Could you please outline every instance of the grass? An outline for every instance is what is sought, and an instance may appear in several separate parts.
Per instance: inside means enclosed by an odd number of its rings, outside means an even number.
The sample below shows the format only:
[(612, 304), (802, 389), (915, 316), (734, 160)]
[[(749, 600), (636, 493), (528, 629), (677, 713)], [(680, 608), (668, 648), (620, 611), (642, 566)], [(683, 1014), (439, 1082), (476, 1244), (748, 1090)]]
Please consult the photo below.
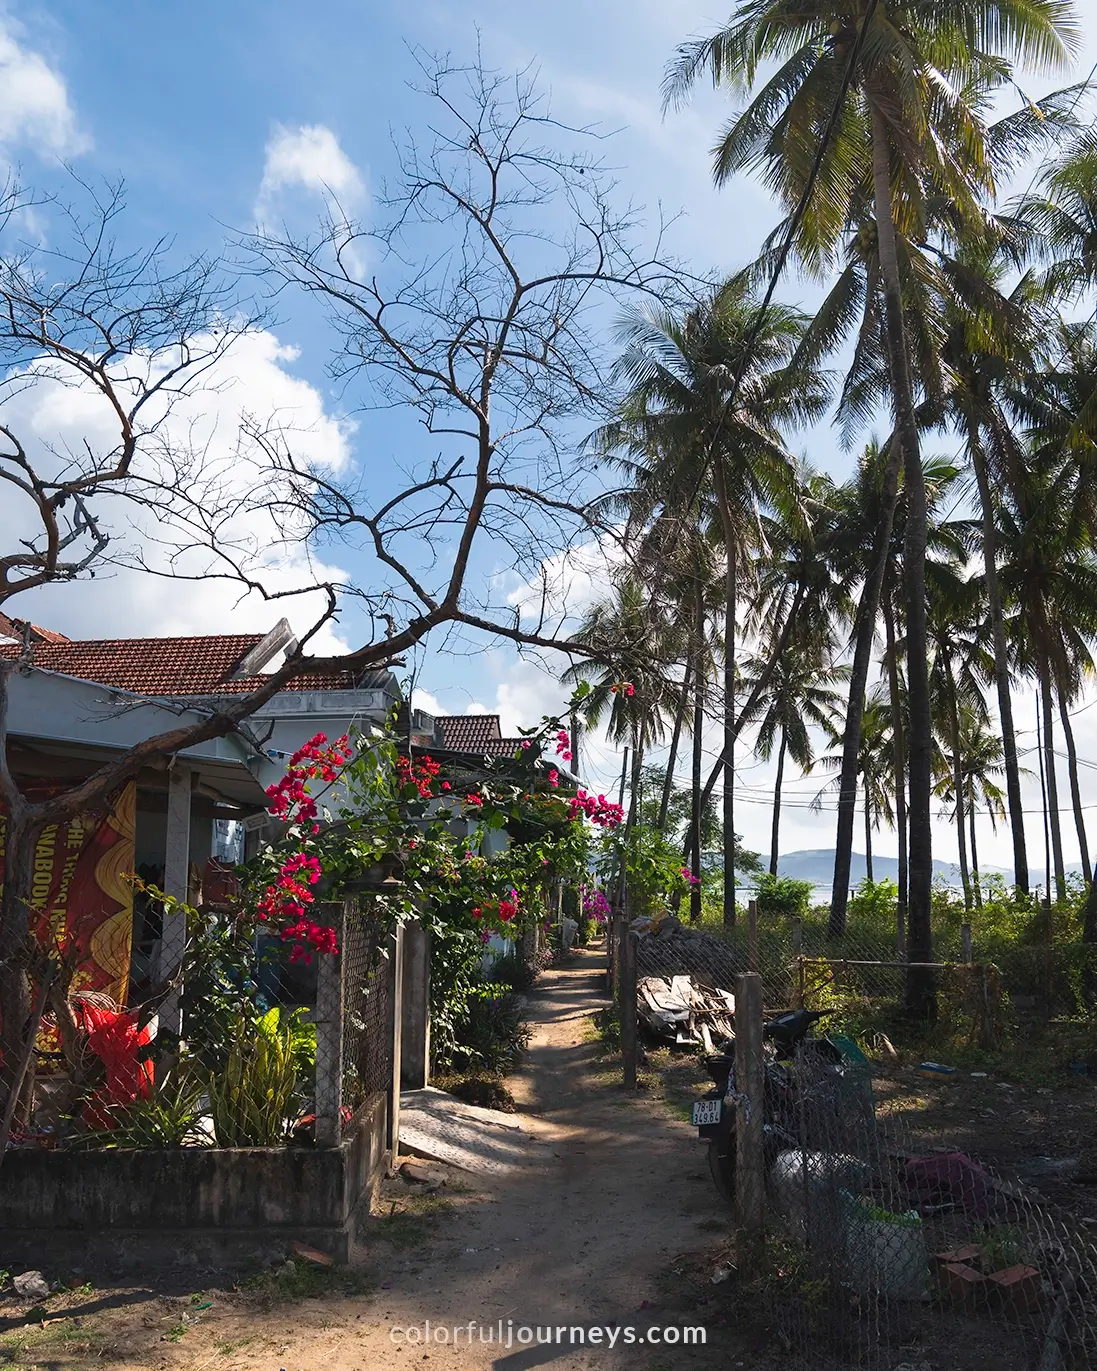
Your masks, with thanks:
[(392, 1202), (390, 1212), (373, 1219), (366, 1233), (399, 1248), (414, 1248), (422, 1245), (430, 1236), (438, 1219), (453, 1209), (452, 1199), (434, 1194), (408, 1196)]
[(357, 1269), (341, 1266), (321, 1267), (302, 1261), (294, 1261), (292, 1270), (287, 1270), (285, 1266), (259, 1273), (242, 1284), (242, 1290), (265, 1308), (331, 1296), (349, 1296), (365, 1293), (373, 1287), (370, 1274)]
[(48, 1361), (52, 1366), (61, 1366), (71, 1359), (94, 1356), (101, 1352), (106, 1343), (105, 1337), (78, 1324), (71, 1317), (40, 1324), (30, 1324), (0, 1339), (0, 1366), (6, 1371), (27, 1371)]

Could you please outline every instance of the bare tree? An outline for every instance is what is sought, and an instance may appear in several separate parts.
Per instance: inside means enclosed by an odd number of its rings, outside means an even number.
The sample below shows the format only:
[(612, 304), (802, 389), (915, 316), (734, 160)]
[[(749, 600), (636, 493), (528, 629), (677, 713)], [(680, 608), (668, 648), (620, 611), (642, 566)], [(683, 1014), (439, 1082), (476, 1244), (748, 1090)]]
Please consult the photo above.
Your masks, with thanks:
[[(9, 431), (11, 478), (41, 522), (6, 567), (8, 592), (79, 575), (107, 555), (160, 575), (223, 578), (272, 598), (317, 590), (317, 580), (272, 590), (262, 547), (229, 531), (234, 512), (261, 509), (296, 546), (351, 545), (369, 567), (354, 584), (322, 583), (327, 607), (277, 670), (252, 694), (210, 702), (200, 718), (149, 738), (61, 794), (33, 803), (22, 793), (6, 759), (6, 699), (15, 660), (0, 661), (0, 795), (7, 812), (0, 956), (4, 1061), (18, 1062), (36, 1023), (30, 988), (39, 953), (31, 929), (30, 881), (35, 840), (45, 825), (106, 806), (138, 772), (202, 741), (230, 733), (295, 676), (387, 666), (439, 628), (479, 631), (534, 648), (583, 652), (545, 608), (525, 617), (490, 573), (502, 565), (519, 579), (592, 525), (587, 471), (571, 453), (606, 400), (598, 337), (621, 293), (670, 289), (674, 276), (656, 257), (631, 250), (632, 216), (611, 210), (612, 186), (593, 153), (596, 135), (555, 122), (526, 73), (514, 78), (422, 59), (422, 93), (435, 107), (429, 143), (407, 142), (399, 184), (383, 196), (384, 225), (354, 225), (332, 204), (317, 236), (304, 242), (260, 231), (241, 240), (251, 268), (277, 292), (302, 288), (322, 301), (339, 336), (331, 371), (363, 406), (409, 407), (425, 428), (427, 456), (352, 476), (302, 457), (292, 430), (267, 415), (244, 424), (251, 485), (203, 467), (202, 452), (177, 445), (164, 420), (173, 399), (199, 383), (245, 325), (224, 306), (222, 278), (212, 264), (195, 261), (176, 274), (165, 269), (164, 244), (140, 258), (117, 253), (108, 233), (118, 202), (101, 205), (94, 231), (72, 219), (81, 252), (47, 267), (33, 248), (0, 265), (0, 296), (6, 303), (8, 397), (41, 376), (91, 389), (115, 415), (117, 440), (101, 451), (45, 448), (43, 470)], [(139, 545), (115, 552), (93, 501), (105, 491), (157, 513)], [(337, 658), (309, 655), (316, 632), (348, 600), (366, 612), (360, 646)]]
[(609, 393), (602, 339), (622, 295), (672, 290), (675, 276), (657, 256), (633, 251), (634, 213), (612, 208), (613, 183), (599, 163), (599, 136), (556, 121), (528, 71), (513, 77), (416, 54), (421, 78), (416, 88), (433, 107), (428, 142), (409, 137), (398, 144), (400, 178), (381, 192), (377, 223), (352, 222), (333, 201), (320, 233), (304, 239), (262, 230), (242, 242), (251, 265), (286, 288), (299, 286), (319, 299), (340, 334), (330, 373), (363, 406), (410, 410), (430, 437), (431, 461), (405, 465), (406, 481), (389, 481), (377, 462), (369, 484), (352, 487), (294, 463), (292, 452), (270, 445), (271, 470), (280, 478), (280, 506), (295, 523), (303, 517), (310, 532), (348, 539), (371, 560), (369, 588), (357, 587), (375, 613), (446, 619), (526, 643), (555, 645), (541, 604), (533, 622), (523, 622), (522, 609), (490, 597), (490, 582), (467, 577), (475, 538), (494, 562), (533, 580), (546, 551), (557, 552), (593, 528), (591, 472), (579, 453), (592, 416), (603, 417)]

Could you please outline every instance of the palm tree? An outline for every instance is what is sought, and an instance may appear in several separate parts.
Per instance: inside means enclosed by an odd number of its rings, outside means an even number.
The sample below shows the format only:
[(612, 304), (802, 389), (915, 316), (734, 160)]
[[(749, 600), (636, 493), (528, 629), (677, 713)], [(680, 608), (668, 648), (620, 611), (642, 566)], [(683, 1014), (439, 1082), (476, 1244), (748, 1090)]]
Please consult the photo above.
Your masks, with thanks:
[[(780, 509), (793, 518), (793, 469), (778, 426), (819, 416), (827, 395), (816, 370), (792, 372), (787, 365), (799, 342), (804, 320), (797, 312), (778, 306), (762, 316), (744, 278), (736, 277), (715, 288), (684, 313), (655, 308), (629, 317), (619, 330), (624, 347), (617, 371), (630, 387), (615, 421), (600, 430), (596, 441), (604, 451), (621, 453), (635, 487), (631, 506), (672, 512), (681, 521), (707, 519), (722, 544), (724, 584), (722, 703), (725, 758), (732, 758), (736, 736), (736, 649), (739, 597), (753, 570), (751, 553), (762, 541), (761, 509)], [(735, 920), (734, 819), (734, 765), (723, 770), (724, 917), (729, 924)], [(703, 705), (704, 680), (695, 672), (695, 764)], [(695, 639), (703, 635), (701, 594), (695, 593)]]
[[(977, 841), (976, 816), (980, 808), (987, 813), (994, 831), (998, 821), (1005, 818), (1004, 792), (996, 779), (1004, 776), (1004, 750), (1002, 741), (988, 724), (985, 709), (964, 701), (958, 708), (955, 740), (950, 739), (950, 746), (954, 747), (956, 762), (943, 754), (935, 792), (957, 823), (962, 880), (966, 906), (973, 902), (976, 909), (983, 908)], [(970, 852), (970, 876), (967, 862), (967, 852)], [(965, 811), (967, 831), (964, 835)]]
[(973, 720), (985, 726), (989, 720), (981, 683), (994, 671), (983, 640), (984, 619), (979, 596), (980, 583), (965, 578), (959, 566), (939, 563), (931, 570), (929, 620), (933, 649), (931, 681), (939, 749), (935, 791), (951, 798), (957, 831), (959, 864), (966, 911), (972, 906), (965, 819), (966, 792), (963, 748)]
[(999, 514), (1007, 557), (1001, 576), (1003, 592), (1016, 607), (1013, 644), (1019, 668), (1036, 679), (1040, 701), (1042, 761), (1046, 780), (1048, 816), (1057, 898), (1065, 898), (1066, 883), (1059, 808), (1054, 736), (1054, 698), (1072, 694), (1072, 684), (1093, 669), (1090, 646), (1097, 635), (1097, 563), (1089, 527), (1074, 517), (1075, 502), (1072, 497), (1075, 475), (1069, 463), (1053, 466), (1042, 448), (1019, 475), (1016, 488), (1001, 501)]
[[(890, 701), (879, 688), (864, 703), (857, 761), (857, 782), (861, 797), (865, 841), (866, 875), (870, 881), (874, 879), (873, 848), (872, 834), (877, 830), (881, 819), (885, 819), (891, 828), (895, 825)], [(825, 794), (841, 788), (845, 748), (839, 747), (820, 758), (818, 764), (822, 769), (839, 773), (812, 799), (811, 808), (820, 811)], [(839, 745), (844, 741), (841, 729), (832, 722), (828, 729), (832, 744)]]
[[(900, 233), (915, 243), (926, 238), (928, 204), (945, 199), (956, 224), (980, 227), (984, 203), (994, 192), (995, 165), (983, 115), (993, 91), (1011, 79), (1014, 60), (1048, 68), (1063, 67), (1078, 41), (1077, 25), (1062, 0), (978, 0), (973, 4), (902, 0), (881, 7), (872, 0), (816, 0), (791, 8), (780, 0), (747, 0), (725, 29), (681, 47), (666, 84), (667, 100), (680, 99), (703, 72), (739, 92), (752, 91), (762, 68), (777, 67), (723, 131), (715, 153), (715, 178), (721, 183), (741, 168), (759, 168), (791, 213), (806, 203), (796, 234), (800, 259), (816, 269), (828, 266), (841, 242), (871, 207), (875, 222), (889, 382), (896, 427), (884, 487), (889, 512), (893, 510), (900, 467), (906, 475), (908, 510), (904, 564), (908, 650), (910, 830), (910, 948), (912, 960), (930, 961), (932, 727), (929, 694), (924, 577), (927, 525), (913, 379), (897, 243)], [(931, 980), (920, 975), (908, 977), (908, 1005), (915, 1012), (929, 1012)], [(866, 585), (867, 619), (875, 619), (878, 584), (873, 576)], [(815, 194), (808, 201), (809, 178), (818, 172)]]
[[(777, 762), (774, 792), (769, 873), (776, 876), (778, 870), (781, 794), (786, 756), (807, 776), (814, 766), (815, 751), (810, 729), (815, 728), (832, 735), (842, 697), (832, 687), (849, 679), (849, 668), (842, 666), (830, 666), (802, 648), (798, 647), (784, 654), (759, 706), (761, 715), (755, 740), (755, 753), (768, 763), (776, 748)], [(751, 662), (747, 670), (760, 669), (765, 663)]]
[(630, 750), (631, 772), (629, 820), (634, 821), (643, 761), (651, 745), (663, 737), (666, 721), (674, 709), (675, 688), (666, 671), (665, 656), (673, 652), (671, 626), (663, 608), (636, 577), (625, 575), (614, 585), (611, 596), (592, 605), (576, 632), (576, 639), (587, 645), (592, 655), (568, 668), (562, 678), (571, 683), (586, 681), (591, 688), (579, 707), (587, 728), (596, 728), (605, 716), (610, 740)]

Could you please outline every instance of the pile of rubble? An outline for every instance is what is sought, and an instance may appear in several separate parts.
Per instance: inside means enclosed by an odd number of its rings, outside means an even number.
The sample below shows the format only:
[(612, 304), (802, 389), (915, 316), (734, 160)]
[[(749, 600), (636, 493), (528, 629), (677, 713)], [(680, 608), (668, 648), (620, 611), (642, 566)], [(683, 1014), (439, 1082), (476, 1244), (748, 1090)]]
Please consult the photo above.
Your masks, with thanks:
[(687, 974), (713, 985), (728, 986), (734, 984), (734, 977), (748, 970), (744, 952), (705, 932), (687, 927), (673, 914), (667, 913), (657, 920), (644, 917), (636, 919), (629, 926), (638, 934), (637, 963), (639, 976), (652, 975), (669, 976)]

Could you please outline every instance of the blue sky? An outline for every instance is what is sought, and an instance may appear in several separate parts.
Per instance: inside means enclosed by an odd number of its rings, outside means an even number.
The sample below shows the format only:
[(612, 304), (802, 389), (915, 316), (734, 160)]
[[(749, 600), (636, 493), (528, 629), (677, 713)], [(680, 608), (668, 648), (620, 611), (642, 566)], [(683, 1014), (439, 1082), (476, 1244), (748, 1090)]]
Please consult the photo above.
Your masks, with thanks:
[[(0, 5), (0, 156), (33, 185), (61, 186), (63, 158), (84, 178), (125, 179), (129, 196), (124, 231), (134, 244), (169, 235), (182, 253), (220, 250), (227, 231), (251, 228), (258, 214), (307, 226), (322, 208), (321, 183), (338, 186), (345, 202), (368, 218), (373, 194), (394, 168), (390, 131), (423, 124), (424, 103), (406, 88), (415, 71), (408, 45), (470, 56), (479, 37), (487, 63), (510, 71), (534, 62), (559, 118), (620, 130), (604, 149), (619, 178), (621, 196), (681, 216), (671, 231), (671, 247), (700, 271), (733, 269), (749, 259), (776, 216), (762, 189), (745, 179), (718, 193), (711, 186), (708, 150), (726, 105), (704, 90), (687, 110), (662, 118), (659, 93), (660, 74), (675, 44), (727, 17), (714, 0), (607, 0), (524, 6), (480, 0), (458, 6), (410, 0), (400, 5), (330, 0), (308, 7), (282, 0), (193, 1), (186, 7), (117, 0), (105, 9), (71, 0)], [(316, 446), (383, 487), (411, 432), (393, 416), (357, 413), (359, 395), (335, 393), (324, 372), (333, 338), (323, 318), (304, 301), (283, 296), (271, 336), (240, 360), (236, 387), (254, 406), (294, 404), (316, 428)], [(141, 584), (121, 578), (51, 591), (14, 607), (75, 636), (212, 631), (268, 626), (270, 607), (238, 604), (218, 589)], [(502, 709), (505, 726), (533, 722), (559, 698), (545, 672), (504, 649), (482, 644), (474, 655), (441, 656), (432, 644), (414, 660), (421, 689), (447, 711)], [(761, 797), (769, 774), (744, 757), (744, 781), (760, 788), (742, 810), (747, 841), (763, 847), (769, 818)], [(831, 820), (789, 808), (787, 847), (829, 845)], [(850, 464), (826, 425), (795, 444), (839, 476)], [(599, 743), (591, 753), (595, 779), (606, 785), (619, 764)], [(818, 290), (791, 279), (783, 288), (784, 298), (810, 304)], [(354, 574), (354, 557), (324, 548), (323, 558)], [(1092, 29), (1097, 0), (1081, 7)], [(1097, 45), (1088, 31), (1083, 68)], [(815, 785), (799, 781), (793, 794), (807, 794)], [(987, 857), (1001, 850), (987, 832)]]

